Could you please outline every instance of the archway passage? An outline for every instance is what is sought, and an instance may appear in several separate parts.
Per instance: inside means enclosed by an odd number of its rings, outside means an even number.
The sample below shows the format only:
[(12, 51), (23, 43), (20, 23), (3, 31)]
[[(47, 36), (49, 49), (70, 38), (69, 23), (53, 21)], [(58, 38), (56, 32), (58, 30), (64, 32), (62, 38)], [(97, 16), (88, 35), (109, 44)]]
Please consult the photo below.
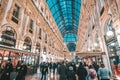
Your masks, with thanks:
[(1, 44), (6, 46), (15, 47), (16, 43), (16, 38), (17, 38), (15, 30), (10, 27), (7, 27), (2, 33), (0, 41), (0, 45)]

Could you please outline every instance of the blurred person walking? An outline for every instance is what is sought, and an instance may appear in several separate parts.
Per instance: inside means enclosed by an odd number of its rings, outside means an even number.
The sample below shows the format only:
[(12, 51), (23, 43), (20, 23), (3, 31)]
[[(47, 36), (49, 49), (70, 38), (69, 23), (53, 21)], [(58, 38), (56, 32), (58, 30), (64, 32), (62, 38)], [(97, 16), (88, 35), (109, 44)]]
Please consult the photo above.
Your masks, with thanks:
[(3, 69), (2, 74), (0, 80), (10, 80), (10, 75), (13, 70), (13, 66), (11, 60), (12, 59), (8, 59), (7, 63), (6, 63), (4, 68)]
[(110, 80), (111, 74), (111, 72), (107, 69), (105, 68), (104, 64), (101, 64), (101, 66), (98, 71), (98, 76), (99, 76), (101, 80)]
[(27, 73), (27, 65), (23, 62), (25, 61), (21, 61), (21, 65), (18, 66), (20, 66), (18, 70), (18, 74), (16, 78), (16, 80), (25, 80), (25, 77)]

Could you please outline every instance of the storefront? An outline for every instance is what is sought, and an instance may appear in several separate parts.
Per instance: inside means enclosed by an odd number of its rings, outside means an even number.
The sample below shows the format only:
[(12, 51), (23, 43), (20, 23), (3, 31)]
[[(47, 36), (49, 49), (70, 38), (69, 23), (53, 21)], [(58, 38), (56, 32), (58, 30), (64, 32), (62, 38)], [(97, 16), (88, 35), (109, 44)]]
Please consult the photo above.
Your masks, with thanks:
[(111, 68), (112, 66), (113, 74), (115, 74), (116, 76), (115, 67), (118, 66), (119, 62), (119, 57), (117, 51), (118, 53), (119, 48), (118, 41), (116, 36), (115, 31), (112, 26), (113, 23), (112, 20), (109, 20), (105, 28), (105, 32), (104, 30), (105, 34), (106, 35), (104, 35), (107, 48), (110, 62)]

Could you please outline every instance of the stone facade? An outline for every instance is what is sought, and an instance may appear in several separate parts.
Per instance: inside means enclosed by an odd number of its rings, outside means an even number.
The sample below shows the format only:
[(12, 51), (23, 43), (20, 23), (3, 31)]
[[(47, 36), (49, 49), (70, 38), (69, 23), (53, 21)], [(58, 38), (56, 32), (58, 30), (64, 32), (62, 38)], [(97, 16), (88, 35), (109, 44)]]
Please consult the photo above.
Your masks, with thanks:
[[(63, 60), (64, 55), (63, 51), (64, 45), (62, 42), (62, 38), (60, 33), (47, 6), (44, 0), (22, 0), (24, 1), (18, 0), (2, 0), (0, 4), (0, 36), (2, 36), (3, 32), (8, 29), (13, 30), (14, 30), (14, 34), (16, 35), (15, 40), (16, 38), (16, 43), (15, 48), (22, 50), (24, 46), (24, 42), (27, 37), (30, 38), (32, 44), (31, 45), (31, 52), (36, 52), (36, 46), (38, 42), (40, 45), (40, 53), (41, 57), (44, 51), (43, 49), (46, 48), (46, 51), (48, 59), (51, 60), (53, 57), (54, 59), (52, 60), (58, 60), (62, 59)], [(11, 19), (16, 16), (14, 16), (14, 11), (17, 11), (17, 8), (19, 11), (17, 20), (13, 20)], [(39, 38), (40, 36), (39, 30), (41, 29), (41, 35), (42, 33), (41, 39)], [(32, 32), (31, 34), (30, 29), (31, 23), (32, 25)], [(45, 36), (47, 36), (47, 43), (45, 40)], [(68, 56), (67, 58), (69, 58), (69, 55), (67, 51), (66, 53)], [(31, 22), (32, 19), (33, 23), (33, 25)], [(15, 15), (17, 14), (16, 12)], [(19, 22), (14, 22), (17, 21)]]

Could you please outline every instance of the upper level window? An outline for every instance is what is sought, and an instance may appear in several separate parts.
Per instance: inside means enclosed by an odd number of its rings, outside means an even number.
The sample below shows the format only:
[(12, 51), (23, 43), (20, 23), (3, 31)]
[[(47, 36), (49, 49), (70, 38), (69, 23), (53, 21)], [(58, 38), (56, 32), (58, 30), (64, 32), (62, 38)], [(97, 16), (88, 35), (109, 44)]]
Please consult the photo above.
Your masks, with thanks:
[(43, 38), (42, 37), (42, 29), (40, 27), (39, 32), (39, 39)]
[(33, 33), (33, 20), (31, 18), (30, 23), (29, 32), (32, 33)]
[(16, 4), (15, 4), (12, 15), (12, 21), (13, 21), (18, 24), (20, 11), (20, 7)]
[(47, 43), (47, 33), (45, 36), (45, 43)]
[(100, 12), (100, 15), (101, 17), (104, 12), (104, 6)]
[(98, 4), (100, 11), (101, 11), (104, 5), (104, 0), (99, 0)]
[(41, 7), (41, 11), (43, 12), (43, 7)]

